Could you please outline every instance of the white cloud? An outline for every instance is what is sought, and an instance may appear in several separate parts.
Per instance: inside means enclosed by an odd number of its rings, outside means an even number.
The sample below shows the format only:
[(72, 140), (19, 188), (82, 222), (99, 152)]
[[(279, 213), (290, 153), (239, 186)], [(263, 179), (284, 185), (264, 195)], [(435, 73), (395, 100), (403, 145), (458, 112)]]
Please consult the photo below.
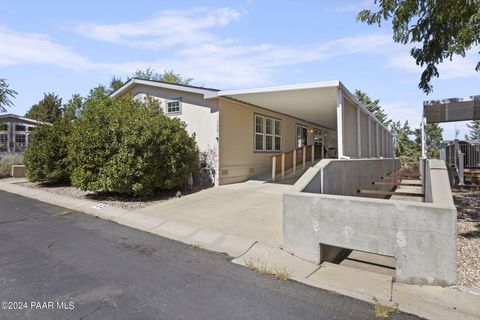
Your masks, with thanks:
[[(288, 73), (302, 64), (324, 61), (338, 57), (347, 56), (364, 59), (365, 55), (376, 56), (383, 66), (404, 71), (406, 75), (420, 75), (420, 70), (409, 55), (407, 47), (394, 44), (390, 34), (377, 32), (341, 38), (322, 43), (314, 43), (306, 45), (281, 45), (273, 43), (256, 43), (237, 38), (219, 37), (215, 30), (239, 20), (245, 13), (229, 8), (212, 9), (198, 8), (190, 10), (177, 10), (161, 11), (152, 18), (134, 22), (113, 24), (81, 23), (77, 24), (74, 29), (77, 33), (99, 41), (116, 44), (141, 50), (155, 50), (162, 58), (150, 60), (126, 60), (114, 63), (110, 61), (94, 61), (57, 42), (43, 34), (16, 32), (0, 26), (0, 42), (6, 50), (0, 51), (0, 67), (18, 64), (49, 64), (77, 71), (94, 71), (106, 75), (128, 76), (138, 69), (143, 69), (150, 66), (159, 71), (170, 69), (195, 79), (196, 83), (227, 88), (262, 85), (271, 84), (276, 75)], [(467, 61), (457, 62), (440, 66), (441, 79), (470, 76), (475, 74)]]
[(43, 34), (15, 32), (3, 26), (0, 26), (0, 42), (2, 45), (2, 50), (0, 50), (0, 67), (19, 64), (48, 64), (55, 65), (70, 69), (81, 70), (95, 69), (100, 66), (92, 62), (87, 58), (76, 53), (71, 49), (55, 42), (47, 36)]
[(395, 100), (393, 101), (382, 103), (383, 106), (390, 119), (394, 121), (400, 121), (402, 125), (406, 121), (408, 121), (411, 128), (413, 129), (419, 127), (421, 120), (421, 116), (422, 104), (419, 105), (418, 101)]
[[(437, 67), (440, 74), (439, 80), (446, 80), (473, 77), (480, 77), (480, 73), (475, 71), (475, 67), (478, 60), (478, 54), (479, 48), (473, 48), (467, 52), (466, 57), (454, 56), (452, 62), (448, 59), (446, 60)], [(388, 65), (393, 68), (404, 71), (411, 74), (416, 74), (419, 78), (423, 69), (423, 68), (417, 65), (414, 58), (409, 55), (410, 50), (405, 46), (404, 50), (397, 52), (389, 58)]]
[(199, 8), (188, 10), (167, 10), (159, 12), (154, 18), (146, 20), (127, 23), (112, 24), (80, 23), (75, 26), (74, 31), (84, 36), (102, 41), (130, 46), (135, 48), (152, 49), (166, 48), (179, 45), (186, 46), (207, 42), (215, 41), (216, 37), (207, 30), (217, 27), (225, 26), (232, 22), (240, 19), (243, 14), (239, 11), (227, 7), (211, 10), (204, 8)]
[(152, 61), (130, 61), (110, 66), (115, 74), (131, 74), (133, 70), (150, 66), (157, 70), (172, 69), (182, 74), (187, 74), (197, 82), (217, 86), (221, 88), (262, 85), (270, 83), (275, 75), (284, 72), (286, 68), (305, 63), (328, 60), (335, 57), (363, 53), (376, 53), (389, 42), (389, 36), (378, 34), (371, 34), (342, 38), (321, 44), (305, 46), (281, 46), (273, 44), (231, 44), (224, 43), (216, 44), (205, 44), (192, 47), (180, 48), (167, 59)]

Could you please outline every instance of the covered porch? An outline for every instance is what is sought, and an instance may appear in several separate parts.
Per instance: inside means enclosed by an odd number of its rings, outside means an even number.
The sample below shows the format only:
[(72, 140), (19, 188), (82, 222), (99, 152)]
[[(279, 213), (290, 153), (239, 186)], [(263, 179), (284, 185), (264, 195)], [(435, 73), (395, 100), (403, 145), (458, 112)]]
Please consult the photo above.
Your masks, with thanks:
[[(277, 152), (272, 152), (269, 158), (271, 163), (271, 177), (273, 181), (282, 179), (301, 172), (322, 159), (329, 158), (337, 159), (372, 158), (386, 158), (393, 157), (393, 143), (391, 134), (385, 126), (359, 102), (351, 92), (339, 81), (329, 81), (304, 84), (226, 91), (221, 91), (215, 94), (217, 97), (234, 101), (296, 119), (295, 127), (290, 126), (288, 132), (282, 127), (282, 148)], [(290, 140), (290, 135), (294, 136), (294, 143), (285, 143)]]

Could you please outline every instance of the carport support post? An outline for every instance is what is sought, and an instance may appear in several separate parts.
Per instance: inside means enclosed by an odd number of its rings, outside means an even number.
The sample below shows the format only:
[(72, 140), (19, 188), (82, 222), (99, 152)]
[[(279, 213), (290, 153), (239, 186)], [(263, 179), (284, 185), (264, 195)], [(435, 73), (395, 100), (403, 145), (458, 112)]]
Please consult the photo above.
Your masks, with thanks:
[(276, 157), (274, 157), (276, 156), (272, 157), (272, 182), (275, 182), (276, 170)]
[(303, 161), (303, 169), (305, 169), (306, 163), (306, 146), (304, 146), (302, 150), (304, 151), (302, 151)]
[(337, 133), (338, 155), (338, 159), (343, 158), (344, 154), (343, 141), (343, 120), (344, 110), (343, 94), (341, 89), (340, 86), (337, 90)]
[(371, 119), (368, 115), (368, 157), (371, 158), (372, 156), (372, 142), (371, 135), (372, 137), (371, 123)]
[(421, 136), (422, 158), (425, 159), (427, 158), (426, 143), (426, 138), (425, 127), (426, 123), (425, 112), (425, 104), (423, 107), (422, 117), (421, 128)]
[(362, 156), (362, 149), (361, 140), (362, 142), (361, 135), (361, 114), (360, 107), (357, 106), (356, 109), (357, 130), (357, 154), (358, 158), (361, 158)]
[(294, 149), (293, 152), (293, 174), (297, 173), (296, 172), (296, 151), (298, 150)]
[(16, 151), (16, 123), (12, 122), (11, 121), (12, 129), (12, 133), (11, 131), (12, 137), (12, 142), (13, 150), (12, 148), (11, 153), (15, 153)]

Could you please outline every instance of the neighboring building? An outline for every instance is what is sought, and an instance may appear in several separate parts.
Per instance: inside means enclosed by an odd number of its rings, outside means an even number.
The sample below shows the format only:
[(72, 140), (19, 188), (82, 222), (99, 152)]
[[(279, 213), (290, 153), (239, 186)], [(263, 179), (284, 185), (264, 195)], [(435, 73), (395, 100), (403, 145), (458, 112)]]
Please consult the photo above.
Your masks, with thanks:
[(0, 116), (0, 154), (11, 153), (23, 153), (28, 145), (28, 139), (30, 132), (32, 132), (37, 125), (46, 123), (12, 114), (5, 114)]
[[(207, 159), (207, 163), (216, 171), (216, 185), (245, 181), (250, 178), (267, 175), (272, 172), (272, 157), (279, 156), (297, 149), (296, 157), (303, 151), (303, 158), (308, 151), (303, 146), (312, 146), (310, 150), (317, 156), (317, 150), (313, 145), (321, 146), (327, 156), (334, 158), (368, 158), (393, 157), (393, 146), (391, 133), (348, 91), (340, 81), (334, 81), (241, 90), (223, 91), (215, 89), (133, 78), (110, 95), (112, 97), (130, 94), (136, 99), (144, 99), (146, 95), (158, 98), (160, 106), (166, 115), (179, 118), (187, 124), (187, 131), (195, 136), (199, 149)], [(281, 164), (285, 165), (285, 156)]]

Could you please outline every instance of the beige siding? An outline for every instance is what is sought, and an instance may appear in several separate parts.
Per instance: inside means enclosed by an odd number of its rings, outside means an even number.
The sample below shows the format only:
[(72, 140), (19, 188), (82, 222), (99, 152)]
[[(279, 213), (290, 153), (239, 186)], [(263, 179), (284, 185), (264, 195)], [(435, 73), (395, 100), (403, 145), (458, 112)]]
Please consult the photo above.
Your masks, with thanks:
[[(251, 177), (262, 175), (268, 175), (271, 171), (271, 156), (282, 153), (280, 152), (254, 152), (254, 115), (259, 114), (282, 120), (282, 152), (288, 151), (293, 150), (296, 146), (296, 124), (305, 125), (307, 128), (320, 127), (314, 124), (285, 115), (227, 99), (219, 99), (220, 114), (219, 117), (219, 151), (220, 167), (219, 174), (220, 184), (225, 184), (244, 181)], [(328, 131), (329, 142), (334, 140), (335, 131)], [(309, 129), (308, 136), (308, 144), (313, 143), (313, 136)]]

